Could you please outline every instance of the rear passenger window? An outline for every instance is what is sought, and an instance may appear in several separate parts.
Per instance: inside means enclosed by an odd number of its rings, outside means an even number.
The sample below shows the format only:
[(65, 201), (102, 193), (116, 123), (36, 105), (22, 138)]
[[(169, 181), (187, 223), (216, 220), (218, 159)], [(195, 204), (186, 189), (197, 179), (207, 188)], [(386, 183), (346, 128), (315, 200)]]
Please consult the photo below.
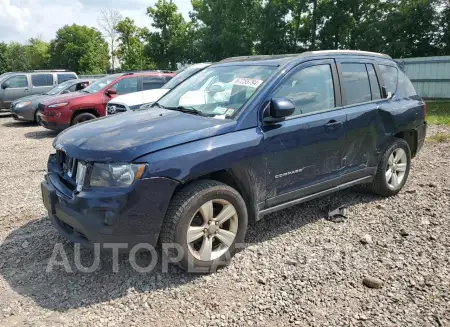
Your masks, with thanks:
[(341, 66), (343, 77), (343, 82), (344, 92), (346, 96), (348, 105), (367, 102), (372, 100), (371, 88), (370, 86), (368, 73), (366, 69), (366, 65), (361, 63), (342, 63)]
[(148, 90), (161, 88), (166, 82), (164, 77), (143, 77), (143, 90)]
[(335, 100), (332, 74), (330, 65), (327, 64), (323, 65), (318, 65), (305, 68), (297, 72), (291, 76), (281, 84), (274, 94), (274, 97), (290, 99), (295, 104), (296, 109), (293, 115), (297, 115), (330, 109), (335, 107)]
[(33, 75), (31, 76), (32, 84), (35, 87), (52, 86), (53, 84), (53, 75), (51, 74), (39, 74), (37, 75)]
[(375, 72), (374, 68), (372, 64), (366, 64), (367, 71), (369, 76), (370, 87), (372, 95), (372, 100), (376, 100), (381, 99), (381, 94), (379, 86), (378, 79)]
[(78, 79), (77, 78), (75, 74), (69, 74), (65, 73), (67, 74), (57, 74), (58, 80), (58, 84), (61, 84), (63, 82), (74, 79)]
[(387, 92), (390, 92), (392, 95), (396, 93), (397, 87), (397, 82), (398, 76), (397, 78), (398, 71), (396, 67), (385, 65), (379, 65), (380, 70), (382, 74), (384, 82)]

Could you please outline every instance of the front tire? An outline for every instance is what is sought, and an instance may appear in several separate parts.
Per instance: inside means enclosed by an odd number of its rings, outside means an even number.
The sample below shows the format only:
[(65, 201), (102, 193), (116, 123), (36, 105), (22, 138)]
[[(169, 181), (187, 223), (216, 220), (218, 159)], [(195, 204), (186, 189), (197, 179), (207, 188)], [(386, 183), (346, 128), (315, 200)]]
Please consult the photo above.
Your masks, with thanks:
[[(161, 241), (163, 245), (172, 243), (179, 244), (181, 252), (181, 259), (176, 263), (181, 267), (190, 272), (213, 272), (219, 267), (228, 264), (236, 249), (236, 244), (243, 243), (247, 228), (248, 218), (245, 202), (239, 193), (231, 187), (218, 181), (208, 180), (200, 180), (187, 186), (176, 193), (169, 206), (161, 232)], [(173, 252), (165, 254), (173, 256)]]
[(86, 112), (79, 114), (74, 117), (72, 121), (71, 125), (75, 125), (89, 120), (95, 119), (97, 118), (94, 114)]
[(402, 139), (395, 139), (387, 148), (383, 153), (380, 160), (375, 177), (372, 183), (372, 188), (373, 192), (386, 197), (396, 195), (404, 186), (408, 178), (411, 164), (411, 152), (408, 143)]

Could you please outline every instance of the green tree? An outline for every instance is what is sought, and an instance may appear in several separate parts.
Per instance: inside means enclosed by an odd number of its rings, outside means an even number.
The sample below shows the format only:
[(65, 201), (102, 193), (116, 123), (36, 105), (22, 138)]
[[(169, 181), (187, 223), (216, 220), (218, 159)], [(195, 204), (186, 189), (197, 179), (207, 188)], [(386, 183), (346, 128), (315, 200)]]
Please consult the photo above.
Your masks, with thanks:
[(249, 55), (254, 54), (254, 45), (258, 39), (257, 24), (264, 24), (261, 22), (262, 0), (192, 0), (193, 10), (192, 16), (199, 22), (199, 34), (201, 39), (200, 46), (207, 60), (217, 61), (230, 56)]
[(134, 70), (141, 70), (149, 68), (151, 67), (149, 60), (144, 55), (144, 45), (141, 39), (148, 33), (146, 29), (141, 29), (136, 26), (133, 20), (129, 18), (125, 18), (116, 25), (116, 29), (118, 33), (118, 44), (116, 54), (121, 66), (121, 71)]
[(101, 74), (107, 71), (109, 64), (108, 45), (99, 31), (94, 28), (74, 24), (70, 26), (66, 25), (57, 31), (55, 39), (50, 42), (49, 52), (50, 56), (50, 61), (52, 68), (60, 68), (72, 70), (80, 74)]
[(28, 43), (29, 43), (27, 48), (29, 65), (34, 69), (40, 69), (49, 68), (49, 62), (50, 58), (49, 51), (49, 45), (47, 42), (43, 41), (38, 37), (29, 39)]
[(2, 74), (8, 71), (9, 69), (6, 61), (7, 45), (5, 42), (0, 42), (0, 74)]
[(256, 47), (256, 52), (262, 54), (280, 54), (289, 52), (292, 49), (289, 41), (289, 31), (290, 27), (288, 17), (290, 11), (289, 0), (268, 0), (262, 9), (261, 18), (257, 24), (258, 40)]
[(145, 49), (145, 54), (153, 60), (158, 68), (169, 68), (173, 70), (177, 69), (177, 63), (183, 63), (190, 60), (189, 55), (192, 51), (191, 45), (188, 41), (193, 41), (193, 24), (185, 21), (181, 13), (178, 12), (178, 8), (175, 4), (162, 0), (158, 0), (155, 5), (147, 8), (147, 14), (152, 20), (152, 26), (155, 31), (147, 32), (147, 45)]
[(9, 71), (25, 71), (33, 69), (30, 62), (29, 58), (29, 54), (28, 47), (16, 42), (12, 42), (8, 44), (6, 52), (6, 63)]

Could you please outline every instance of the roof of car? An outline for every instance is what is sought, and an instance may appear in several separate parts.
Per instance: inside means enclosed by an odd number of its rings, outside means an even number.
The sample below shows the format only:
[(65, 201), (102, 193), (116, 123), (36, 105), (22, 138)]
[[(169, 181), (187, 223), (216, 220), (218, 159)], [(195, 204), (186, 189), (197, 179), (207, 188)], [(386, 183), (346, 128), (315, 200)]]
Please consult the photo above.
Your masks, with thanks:
[(140, 75), (159, 76), (175, 76), (176, 74), (175, 72), (163, 70), (153, 70), (149, 71), (138, 71), (126, 72), (122, 74), (122, 76), (133, 75)]
[(261, 62), (261, 65), (265, 63), (275, 65), (280, 65), (289, 61), (301, 58), (323, 56), (347, 55), (376, 57), (386, 59), (392, 59), (391, 57), (385, 54), (365, 51), (351, 50), (323, 50), (319, 51), (309, 51), (298, 54), (267, 55), (242, 56), (226, 58), (218, 63), (239, 62), (243, 62), (256, 61)]

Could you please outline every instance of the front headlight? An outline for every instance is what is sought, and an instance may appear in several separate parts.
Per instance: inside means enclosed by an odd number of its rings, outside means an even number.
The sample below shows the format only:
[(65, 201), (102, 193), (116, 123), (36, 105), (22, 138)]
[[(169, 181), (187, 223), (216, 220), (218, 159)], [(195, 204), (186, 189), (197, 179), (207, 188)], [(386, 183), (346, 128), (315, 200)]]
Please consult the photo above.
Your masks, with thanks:
[(52, 104), (47, 107), (49, 108), (58, 108), (63, 107), (69, 104), (66, 102), (63, 103)]
[(108, 187), (115, 188), (128, 187), (136, 180), (142, 178), (145, 170), (146, 164), (106, 164), (94, 163), (92, 171), (90, 177), (90, 187)]
[(29, 105), (30, 104), (32, 103), (29, 101), (25, 101), (27, 102), (20, 102), (14, 106), (16, 107), (14, 108), (22, 108)]

